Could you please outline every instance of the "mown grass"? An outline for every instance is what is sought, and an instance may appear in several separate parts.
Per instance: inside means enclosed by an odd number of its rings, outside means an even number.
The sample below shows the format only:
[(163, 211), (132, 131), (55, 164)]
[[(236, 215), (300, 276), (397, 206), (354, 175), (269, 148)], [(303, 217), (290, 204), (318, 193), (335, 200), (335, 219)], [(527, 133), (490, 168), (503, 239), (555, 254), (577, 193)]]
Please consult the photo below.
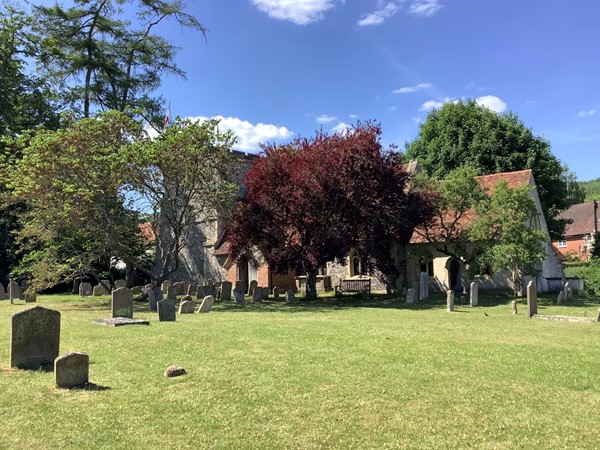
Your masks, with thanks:
[[(456, 313), (445, 312), (445, 299), (439, 296), (417, 305), (406, 305), (398, 299), (381, 296), (321, 300), (289, 306), (273, 301), (241, 307), (221, 302), (207, 315), (179, 315), (175, 323), (160, 323), (145, 305), (137, 304), (135, 317), (151, 319), (151, 325), (111, 328), (91, 324), (91, 319), (109, 316), (109, 297), (81, 299), (75, 296), (38, 296), (38, 303), (62, 312), (61, 353), (78, 350), (90, 354), (90, 380), (93, 384), (89, 389), (71, 390), (55, 389), (53, 373), (9, 369), (10, 315), (31, 305), (0, 302), (0, 448), (130, 448), (598, 448), (600, 389), (600, 324), (556, 322), (527, 319), (522, 299), (518, 316), (511, 315), (509, 296), (482, 297), (480, 307), (457, 306)], [(581, 298), (559, 307), (549, 297), (540, 299), (539, 313), (595, 317), (598, 300)], [(189, 375), (171, 379), (162, 376), (167, 365), (183, 364)]]

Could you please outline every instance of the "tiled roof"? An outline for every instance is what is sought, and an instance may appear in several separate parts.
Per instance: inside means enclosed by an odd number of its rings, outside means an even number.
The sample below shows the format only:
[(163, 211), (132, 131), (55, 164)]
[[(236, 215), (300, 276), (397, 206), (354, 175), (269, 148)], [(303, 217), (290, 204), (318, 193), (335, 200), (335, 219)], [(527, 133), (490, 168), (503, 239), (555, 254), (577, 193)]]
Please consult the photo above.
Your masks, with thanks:
[(146, 241), (151, 242), (155, 241), (156, 237), (155, 233), (150, 222), (139, 223), (138, 225), (140, 232), (140, 234)]
[(593, 233), (595, 229), (594, 226), (594, 203), (582, 203), (571, 206), (568, 210), (562, 212), (559, 216), (559, 218), (572, 220), (574, 222), (566, 226), (565, 236), (568, 237), (577, 235), (581, 235)]

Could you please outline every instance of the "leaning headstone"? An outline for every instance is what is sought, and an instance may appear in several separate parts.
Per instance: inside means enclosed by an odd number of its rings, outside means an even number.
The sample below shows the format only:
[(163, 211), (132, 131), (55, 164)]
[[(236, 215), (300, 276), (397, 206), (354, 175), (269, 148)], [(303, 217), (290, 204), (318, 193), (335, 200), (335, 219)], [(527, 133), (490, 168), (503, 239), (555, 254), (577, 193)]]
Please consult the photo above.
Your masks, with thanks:
[(527, 313), (529, 318), (538, 313), (537, 312), (537, 289), (534, 281), (530, 281), (527, 285)]
[(255, 288), (258, 286), (258, 281), (256, 280), (251, 280), (249, 285), (248, 294), (252, 296), (254, 293)]
[(148, 295), (149, 303), (149, 307), (150, 311), (157, 311), (157, 302), (162, 301), (163, 299), (163, 293), (161, 288), (159, 287), (152, 287), (147, 291)]
[(419, 296), (419, 300), (424, 300), (428, 298), (429, 297), (429, 293), (428, 284), (429, 280), (428, 273), (426, 272), (421, 272), (420, 275)]
[(4, 287), (0, 282), (0, 300), (4, 300), (8, 299), (8, 296), (5, 291)]
[(235, 303), (243, 305), (245, 302), (244, 292), (236, 287), (233, 291)]
[(185, 296), (181, 303), (179, 309), (179, 314), (193, 314), (195, 311), (195, 303), (191, 300), (191, 296), (186, 296), (190, 298), (188, 299), (190, 300), (185, 300)]
[(37, 301), (37, 297), (36, 293), (25, 293), (24, 298), (25, 302), (28, 303), (36, 302)]
[(114, 285), (114, 289), (125, 288), (126, 286), (126, 280), (122, 279), (117, 279), (119, 280), (115, 280)]
[(564, 290), (561, 290), (558, 295), (557, 298), (557, 305), (561, 305), (563, 303), (564, 299)]
[(295, 291), (291, 289), (286, 291), (286, 304), (289, 305), (294, 304), (295, 302)]
[(87, 282), (82, 282), (79, 287), (79, 295), (82, 297), (87, 297), (92, 295), (93, 293), (93, 289), (91, 283)]
[(413, 288), (409, 288), (407, 291), (406, 298), (406, 303), (409, 304), (413, 304), (415, 299), (415, 292)]
[(131, 290), (124, 288), (118, 288), (112, 291), (112, 303), (111, 301), (112, 317), (114, 318), (118, 317), (133, 318), (133, 296)]
[(273, 295), (274, 299), (278, 300), (280, 296), (280, 288), (276, 286), (273, 289)]
[(454, 307), (455, 293), (454, 291), (450, 289), (451, 290), (447, 290), (447, 311), (450, 312), (454, 311)]
[(57, 387), (64, 388), (82, 387), (88, 384), (89, 380), (89, 357), (87, 354), (78, 352), (71, 352), (64, 355), (57, 357), (54, 361), (55, 382)]
[(478, 306), (478, 284), (474, 282), (473, 281), (470, 285), (470, 307), (474, 307)]
[(221, 284), (221, 300), (227, 300), (227, 301), (231, 300), (232, 287), (232, 283), (228, 281), (223, 281)]
[(262, 289), (260, 287), (256, 286), (253, 290), (252, 299), (252, 303), (259, 303), (261, 302), (263, 297), (262, 293)]
[(40, 306), (36, 306), (13, 314), (12, 321), (10, 356), (10, 366), (25, 369), (37, 369), (41, 366), (51, 365), (59, 354), (61, 314), (57, 311)]
[(210, 283), (203, 286), (203, 291), (204, 297), (209, 296), (213, 296), (215, 299), (217, 295), (216, 285), (215, 287), (214, 283)]
[(214, 297), (209, 295), (204, 298), (197, 312), (200, 313), (209, 313), (212, 308), (214, 304)]
[(172, 321), (176, 321), (176, 307), (174, 302), (167, 299), (162, 301), (157, 302), (157, 307), (159, 322)]
[(168, 286), (166, 300), (169, 300), (175, 303), (177, 299), (178, 286), (174, 284), (175, 285), (170, 285)]

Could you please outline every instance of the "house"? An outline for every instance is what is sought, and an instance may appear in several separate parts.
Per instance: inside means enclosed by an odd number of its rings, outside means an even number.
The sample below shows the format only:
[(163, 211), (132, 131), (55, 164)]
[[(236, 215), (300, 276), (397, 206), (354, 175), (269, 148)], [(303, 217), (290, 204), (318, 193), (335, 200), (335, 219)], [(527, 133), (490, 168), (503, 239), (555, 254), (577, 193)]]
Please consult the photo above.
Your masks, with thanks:
[[(439, 246), (424, 238), (424, 229), (416, 229), (411, 239), (411, 248), (408, 252), (419, 256), (410, 257), (407, 263), (407, 278), (409, 282), (418, 280), (421, 272), (428, 272), (430, 289), (434, 290), (443, 291), (461, 286), (468, 286), (472, 282), (476, 282), (481, 290), (512, 290), (512, 283), (509, 272), (492, 272), (488, 267), (486, 273), (470, 279), (463, 263), (437, 250)], [(481, 187), (490, 192), (501, 182), (505, 181), (509, 188), (526, 185), (530, 188), (529, 194), (534, 202), (537, 212), (528, 222), (529, 227), (549, 233), (547, 227), (531, 169), (518, 171), (494, 174), (476, 177)], [(541, 292), (557, 289), (560, 285), (560, 280), (564, 277), (561, 261), (549, 241), (545, 245), (546, 257), (539, 272), (535, 278), (537, 288)], [(472, 218), (473, 214), (466, 214), (457, 225), (466, 225)]]
[(568, 220), (570, 222), (566, 226), (564, 239), (557, 241), (553, 243), (560, 253), (567, 258), (585, 261), (589, 259), (594, 242), (594, 238), (598, 232), (598, 203), (595, 201), (591, 203), (583, 203), (574, 205), (559, 215), (559, 218)]

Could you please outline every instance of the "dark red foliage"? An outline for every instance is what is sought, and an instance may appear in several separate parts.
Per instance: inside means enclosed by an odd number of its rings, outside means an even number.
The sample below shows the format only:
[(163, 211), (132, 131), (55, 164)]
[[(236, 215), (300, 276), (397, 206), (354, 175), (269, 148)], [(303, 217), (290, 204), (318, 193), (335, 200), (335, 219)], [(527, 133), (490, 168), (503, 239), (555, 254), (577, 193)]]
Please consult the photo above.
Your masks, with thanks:
[(229, 234), (229, 240), (234, 257), (256, 247), (271, 267), (278, 272), (285, 272), (289, 269), (311, 272), (329, 261), (345, 258), (352, 248), (356, 248), (384, 273), (393, 273), (396, 269), (390, 250), (394, 242), (402, 244), (407, 243), (415, 226), (427, 220), (431, 215), (431, 211), (421, 194), (409, 192), (409, 176), (403, 169), (398, 153), (383, 150), (379, 140), (381, 132), (380, 126), (372, 123), (357, 124), (349, 133), (329, 135), (319, 131), (312, 139), (297, 139), (290, 144), (279, 146), (270, 145), (263, 147), (263, 151), (246, 176), (247, 196), (239, 202)]

